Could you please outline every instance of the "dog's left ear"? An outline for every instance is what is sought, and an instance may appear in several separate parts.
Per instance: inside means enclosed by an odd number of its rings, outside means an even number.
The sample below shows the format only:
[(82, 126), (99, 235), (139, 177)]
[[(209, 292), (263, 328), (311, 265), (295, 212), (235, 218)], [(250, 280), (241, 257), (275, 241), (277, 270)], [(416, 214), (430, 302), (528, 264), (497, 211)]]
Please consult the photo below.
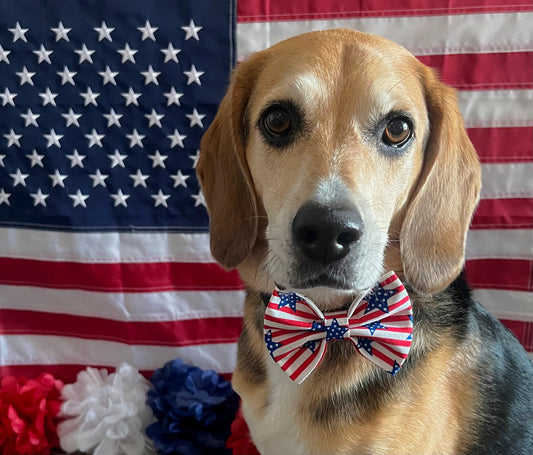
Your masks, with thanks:
[(430, 130), (424, 154), (424, 162), (417, 186), (411, 198), (400, 232), (400, 247), (406, 281), (417, 291), (424, 294), (431, 294), (444, 289), (457, 277), (463, 267), (466, 236), (472, 215), (478, 202), (481, 183), (481, 169), (477, 154), (466, 133), (454, 90), (441, 82), (430, 68), (424, 67), (422, 77), (430, 126)]

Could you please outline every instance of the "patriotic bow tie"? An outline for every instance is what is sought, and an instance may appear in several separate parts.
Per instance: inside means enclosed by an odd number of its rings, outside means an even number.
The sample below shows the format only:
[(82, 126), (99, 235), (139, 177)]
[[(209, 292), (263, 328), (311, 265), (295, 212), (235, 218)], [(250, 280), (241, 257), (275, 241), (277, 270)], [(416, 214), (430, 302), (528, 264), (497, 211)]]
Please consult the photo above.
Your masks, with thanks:
[(410, 299), (403, 285), (395, 273), (391, 271), (381, 277), (378, 284), (363, 298), (352, 303), (348, 311), (333, 312), (324, 314), (310, 299), (292, 292), (284, 293), (277, 289), (273, 292), (266, 309), (264, 323), (265, 342), (272, 357), (295, 383), (301, 384), (318, 365), (324, 357), (328, 341), (336, 339), (346, 339), (352, 342), (356, 350), (366, 358), (394, 376), (407, 357), (412, 341), (412, 309)]

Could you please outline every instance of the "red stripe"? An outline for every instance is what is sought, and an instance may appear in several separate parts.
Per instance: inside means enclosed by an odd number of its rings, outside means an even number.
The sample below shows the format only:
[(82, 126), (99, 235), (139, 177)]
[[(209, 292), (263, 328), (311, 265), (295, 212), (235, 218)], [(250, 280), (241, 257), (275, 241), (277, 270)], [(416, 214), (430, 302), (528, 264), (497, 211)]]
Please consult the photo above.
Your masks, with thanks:
[(453, 2), (449, 0), (405, 0), (401, 2), (394, 0), (375, 0), (364, 2), (349, 0), (321, 1), (311, 2), (307, 0), (273, 0), (269, 1), (259, 0), (238, 1), (237, 18), (238, 22), (254, 22), (304, 20), (342, 18), (400, 16), (447, 15), (523, 11), (532, 11), (533, 7), (530, 0), (463, 0), (459, 2)]
[(468, 281), (474, 288), (512, 290), (529, 292), (533, 291), (533, 260), (488, 259), (466, 260), (465, 270)]
[(0, 284), (32, 286), (61, 289), (75, 289), (106, 292), (156, 292), (176, 290), (235, 290), (242, 289), (243, 285), (236, 271), (227, 272), (215, 263), (95, 263), (59, 262), (41, 261), (24, 259), (0, 258)]
[[(294, 380), (300, 376), (310, 364), (314, 361), (316, 356), (320, 354), (318, 353), (313, 353), (313, 355), (309, 355), (305, 361), (300, 365), (290, 377)], [(309, 352), (307, 349), (301, 349), (302, 354), (299, 354), (293, 361), (291, 358), (291, 364), (304, 353)], [(324, 355), (325, 353), (327, 351), (324, 351)]]
[(237, 317), (196, 319), (177, 321), (144, 322), (132, 321), (120, 321), (94, 317), (88, 317), (32, 311), (4, 309), (0, 311), (0, 334), (6, 335), (49, 335), (118, 342), (130, 345), (185, 346), (212, 343), (233, 343), (237, 341), (241, 331), (241, 325), (242, 319)]
[(533, 127), (514, 127), (510, 128), (471, 128), (467, 130), (469, 136), (479, 155), (481, 162), (486, 163), (530, 162), (533, 162)]
[(475, 213), (471, 225), (471, 229), (533, 229), (533, 198), (518, 198), (516, 199), (491, 199), (481, 200)]
[(478, 90), (529, 89), (533, 88), (533, 68), (531, 52), (518, 52), (514, 53), (491, 53), (469, 54), (453, 54), (418, 56), (419, 61), (438, 70), (441, 77), (444, 82), (460, 90)]
[(528, 352), (533, 352), (533, 322), (518, 321), (510, 320), (500, 320), (508, 329), (512, 331), (519, 341)]

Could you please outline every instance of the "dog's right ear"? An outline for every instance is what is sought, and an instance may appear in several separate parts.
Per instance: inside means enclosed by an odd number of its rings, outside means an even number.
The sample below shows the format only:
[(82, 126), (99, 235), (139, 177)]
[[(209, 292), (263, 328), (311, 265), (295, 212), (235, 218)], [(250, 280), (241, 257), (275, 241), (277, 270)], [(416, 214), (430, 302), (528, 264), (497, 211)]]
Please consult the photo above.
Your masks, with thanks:
[(256, 242), (258, 228), (257, 201), (250, 172), (247, 164), (245, 151), (249, 127), (247, 123), (246, 112), (250, 96), (261, 65), (258, 57), (254, 57), (240, 64), (234, 72), (232, 81), (212, 123), (202, 138), (199, 159), (196, 171), (203, 191), (210, 219), (210, 243), (212, 255), (223, 266), (229, 269), (237, 267), (248, 255)]

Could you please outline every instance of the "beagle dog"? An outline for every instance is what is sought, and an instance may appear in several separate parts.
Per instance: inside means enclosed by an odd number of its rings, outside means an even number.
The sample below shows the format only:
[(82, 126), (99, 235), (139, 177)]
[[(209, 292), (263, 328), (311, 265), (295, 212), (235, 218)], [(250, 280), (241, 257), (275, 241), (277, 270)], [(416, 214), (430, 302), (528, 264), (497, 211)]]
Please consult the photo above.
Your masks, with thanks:
[[(474, 300), (462, 274), (466, 233), (479, 197), (481, 171), (477, 155), (466, 134), (454, 90), (440, 82), (434, 72), (400, 46), (380, 37), (349, 30), (330, 30), (297, 36), (256, 54), (238, 66), (216, 116), (202, 140), (197, 171), (210, 215), (211, 248), (214, 258), (227, 269), (237, 268), (246, 285), (244, 320), (232, 385), (242, 399), (242, 409), (258, 451), (268, 455), (397, 454), (492, 454), (531, 455), (533, 451), (533, 370), (529, 358), (516, 339)], [(308, 303), (323, 317), (355, 307), (387, 271), (394, 271), (408, 295), (412, 306), (410, 349), (403, 365), (387, 372), (347, 340), (333, 335), (314, 370), (299, 385), (276, 360), (265, 327), (265, 314), (284, 291)]]

